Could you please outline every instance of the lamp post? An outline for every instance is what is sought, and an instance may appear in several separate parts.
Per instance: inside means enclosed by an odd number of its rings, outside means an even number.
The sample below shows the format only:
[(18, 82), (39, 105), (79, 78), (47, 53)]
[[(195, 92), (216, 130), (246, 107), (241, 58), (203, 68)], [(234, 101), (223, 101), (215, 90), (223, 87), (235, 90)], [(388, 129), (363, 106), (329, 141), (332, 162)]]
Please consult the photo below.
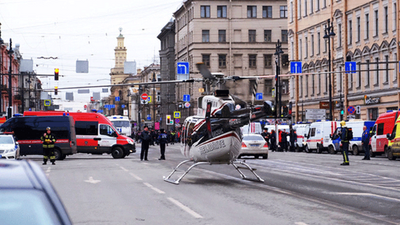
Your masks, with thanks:
[(325, 25), (325, 30), (324, 28), (325, 34), (323, 38), (327, 40), (328, 42), (328, 59), (329, 77), (329, 118), (331, 122), (333, 119), (332, 97), (332, 92), (331, 73), (331, 55), (330, 38), (335, 36), (335, 34), (333, 31), (333, 22), (330, 21), (330, 19), (327, 20), (327, 25)]
[(281, 44), (279, 40), (279, 38), (276, 45), (276, 52), (273, 54), (276, 55), (275, 65), (276, 63), (276, 75), (275, 82), (276, 80), (275, 87), (275, 100), (276, 104), (275, 113), (275, 119), (276, 121), (278, 114), (280, 118), (281, 116), (281, 96), (280, 91), (281, 93), (280, 87), (281, 89), (280, 82), (280, 76), (279, 78), (280, 70), (280, 55), (284, 53), (281, 48)]
[(9, 107), (7, 113), (8, 111), (8, 119), (12, 117), (12, 76), (11, 78), (12, 70), (12, 58), (14, 51), (12, 49), (12, 40), (10, 37), (10, 47), (8, 52), (10, 60), (9, 69), (9, 88), (8, 92), (9, 98)]

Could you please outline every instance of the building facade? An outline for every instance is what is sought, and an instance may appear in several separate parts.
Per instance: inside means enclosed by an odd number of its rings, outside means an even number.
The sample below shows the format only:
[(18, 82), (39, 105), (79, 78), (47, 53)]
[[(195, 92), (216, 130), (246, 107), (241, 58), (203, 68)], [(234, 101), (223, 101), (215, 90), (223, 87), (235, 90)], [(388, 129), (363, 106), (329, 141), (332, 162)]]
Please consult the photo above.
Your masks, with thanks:
[[(288, 0), (289, 16), (288, 20), (289, 36), (289, 57), (291, 61), (302, 61), (303, 74), (291, 77), (290, 88), (291, 92), (290, 99), (295, 105), (294, 109), (295, 121), (305, 120), (305, 109), (326, 108), (328, 118), (329, 111), (329, 78), (331, 78), (331, 101), (333, 105), (333, 120), (356, 118), (367, 120), (375, 120), (380, 114), (390, 110), (397, 110), (399, 106), (398, 83), (398, 31), (398, 8), (396, 0), (377, 0), (373, 1), (361, 0), (350, 1), (338, 0), (331, 1), (323, 0)], [(345, 64), (348, 60), (356, 62), (356, 68), (355, 73), (346, 73)], [(333, 26), (333, 33), (326, 30), (327, 26)], [(361, 109), (356, 112), (352, 112), (351, 107)], [(328, 69), (331, 62), (331, 70)], [(331, 57), (329, 62), (329, 52)]]
[[(273, 90), (275, 83), (274, 75), (276, 71), (275, 58), (276, 44), (279, 39), (282, 43), (282, 56), (281, 74), (286, 73), (288, 68), (287, 47), (288, 36), (287, 27), (287, 2), (266, 0), (252, 1), (233, 1), (223, 0), (219, 1), (201, 0), (188, 0), (174, 13), (175, 21), (175, 62), (189, 61), (190, 78), (202, 78), (194, 64), (201, 62), (205, 63), (211, 72), (222, 73), (226, 76), (255, 76), (270, 75), (270, 77), (257, 80), (257, 92), (263, 93), (264, 100), (270, 100), (274, 101)], [(193, 109), (197, 108), (197, 100), (204, 92), (204, 87), (201, 82), (192, 84), (178, 85), (176, 92), (178, 101), (186, 94), (190, 94), (192, 99), (189, 115), (196, 113)], [(237, 82), (227, 81), (221, 88), (230, 89), (231, 93), (248, 102), (253, 98), (249, 80), (242, 80)], [(282, 101), (285, 105), (289, 99), (289, 85), (288, 78), (283, 77), (281, 81), (282, 89)]]

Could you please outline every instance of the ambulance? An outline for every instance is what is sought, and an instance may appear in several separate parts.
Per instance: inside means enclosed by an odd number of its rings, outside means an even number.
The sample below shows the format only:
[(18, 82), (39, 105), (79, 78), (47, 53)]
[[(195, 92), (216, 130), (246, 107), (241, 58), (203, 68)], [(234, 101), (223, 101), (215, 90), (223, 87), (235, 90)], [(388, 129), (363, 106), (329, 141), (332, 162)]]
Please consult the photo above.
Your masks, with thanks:
[(399, 111), (395, 111), (393, 112), (389, 112), (381, 114), (376, 121), (372, 129), (372, 135), (370, 141), (370, 155), (373, 157), (378, 154), (383, 154), (387, 153), (388, 147), (388, 141), (387, 134), (392, 134), (393, 129), (396, 123), (396, 120), (399, 115)]
[(332, 143), (331, 137), (335, 131), (337, 127), (339, 127), (340, 126), (338, 121), (323, 121), (319, 122), (315, 122), (310, 125), (309, 132), (307, 136), (307, 139), (305, 149), (306, 152), (309, 153), (315, 150), (317, 153), (321, 153), (323, 151), (327, 151), (332, 154), (337, 153), (333, 150), (335, 149), (329, 148), (329, 147)]
[(107, 118), (113, 123), (114, 127), (118, 130), (120, 134), (130, 137), (131, 136), (131, 132), (132, 126), (128, 117), (126, 116), (114, 115), (112, 116), (108, 116)]
[(297, 135), (297, 139), (295, 143), (295, 148), (297, 152), (305, 150), (306, 142), (307, 138), (306, 137), (309, 132), (310, 126), (310, 124), (308, 123), (299, 123), (294, 125), (293, 124), (293, 129), (295, 130)]
[(134, 140), (119, 133), (110, 120), (103, 115), (98, 113), (75, 112), (53, 111), (25, 111), (23, 116), (57, 116), (68, 115), (74, 118), (76, 134), (77, 150), (79, 153), (98, 154), (100, 155), (104, 153), (111, 154), (113, 158), (123, 158), (131, 153), (136, 152)]

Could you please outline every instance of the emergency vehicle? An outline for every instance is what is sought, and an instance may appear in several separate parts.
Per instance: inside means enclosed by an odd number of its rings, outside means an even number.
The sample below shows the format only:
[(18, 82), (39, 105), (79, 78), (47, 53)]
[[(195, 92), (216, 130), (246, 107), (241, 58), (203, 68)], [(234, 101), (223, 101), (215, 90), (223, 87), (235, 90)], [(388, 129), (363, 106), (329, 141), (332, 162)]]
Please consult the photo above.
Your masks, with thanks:
[(136, 152), (134, 140), (128, 137), (121, 135), (115, 128), (109, 119), (107, 119), (104, 115), (97, 113), (75, 112), (53, 111), (25, 111), (23, 116), (50, 116), (69, 115), (74, 119), (75, 123), (77, 147), (77, 151), (81, 153), (102, 154), (104, 153), (111, 154), (113, 158), (123, 158), (132, 152)]
[(126, 116), (115, 115), (111, 116), (106, 117), (112, 122), (114, 126), (118, 131), (121, 134), (129, 137), (130, 135), (131, 137), (131, 132), (132, 126), (128, 117)]
[(400, 115), (397, 119), (391, 134), (387, 134), (388, 143), (388, 147), (386, 152), (386, 156), (387, 156), (389, 160), (394, 160), (399, 157), (400, 157)]
[(334, 132), (339, 125), (339, 122), (335, 121), (324, 121), (320, 122), (315, 122), (310, 125), (309, 132), (307, 136), (306, 146), (305, 147), (305, 151), (309, 153), (315, 150), (316, 150), (317, 153), (321, 153), (323, 151), (327, 151), (332, 154), (335, 153), (334, 149), (330, 148), (329, 146), (331, 145), (332, 141), (331, 142), (331, 137)]
[(311, 125), (307, 123), (301, 124), (300, 123), (298, 124), (293, 125), (293, 129), (296, 130), (297, 138), (296, 142), (295, 143), (295, 147), (297, 152), (305, 150), (306, 142), (307, 138), (306, 137), (309, 132), (310, 126)]
[(388, 143), (387, 134), (391, 134), (396, 123), (396, 120), (399, 114), (398, 111), (394, 111), (396, 112), (389, 112), (381, 114), (376, 121), (372, 129), (372, 135), (370, 141), (370, 156), (374, 157), (375, 155), (379, 154), (383, 154), (387, 151)]

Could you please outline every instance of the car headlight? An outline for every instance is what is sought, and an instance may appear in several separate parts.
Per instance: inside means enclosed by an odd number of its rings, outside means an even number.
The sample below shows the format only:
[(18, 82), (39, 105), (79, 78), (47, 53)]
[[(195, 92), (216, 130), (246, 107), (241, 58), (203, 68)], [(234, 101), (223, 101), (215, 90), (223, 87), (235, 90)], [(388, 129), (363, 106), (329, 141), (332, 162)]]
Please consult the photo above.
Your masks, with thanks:
[(128, 144), (129, 144), (133, 145), (134, 143), (131, 139), (127, 139)]

